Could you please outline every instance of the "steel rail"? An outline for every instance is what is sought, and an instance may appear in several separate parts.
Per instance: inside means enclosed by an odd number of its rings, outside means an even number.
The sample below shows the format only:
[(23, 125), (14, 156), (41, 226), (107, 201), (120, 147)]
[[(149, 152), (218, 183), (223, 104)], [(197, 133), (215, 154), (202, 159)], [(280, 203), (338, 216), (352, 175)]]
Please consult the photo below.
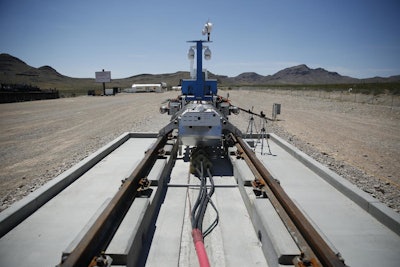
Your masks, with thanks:
[(346, 266), (338, 257), (316, 230), (301, 211), (294, 203), (278, 183), (268, 171), (262, 163), (241, 137), (233, 136), (243, 151), (252, 163), (261, 176), (285, 210), (291, 219), (313, 251), (323, 266), (341, 267)]
[[(284, 224), (299, 248), (302, 253), (300, 260), (309, 260), (312, 264), (313, 267), (318, 267), (322, 266), (322, 265), (313, 251), (309, 245), (291, 219), (286, 211), (281, 204), (272, 191), (268, 186), (260, 174), (245, 153), (240, 155), (246, 162), (251, 171), (254, 175), (255, 179), (252, 186), (258, 189), (262, 189), (273, 206)], [(237, 142), (236, 145), (239, 151), (244, 151)]]
[(93, 258), (100, 255), (99, 254), (111, 240), (114, 234), (136, 196), (140, 179), (146, 176), (156, 160), (160, 150), (166, 143), (168, 134), (159, 137), (150, 149), (146, 153), (144, 157), (126, 181), (124, 182), (119, 190), (95, 222), (85, 234), (80, 242), (67, 258), (58, 265), (61, 267), (88, 266)]

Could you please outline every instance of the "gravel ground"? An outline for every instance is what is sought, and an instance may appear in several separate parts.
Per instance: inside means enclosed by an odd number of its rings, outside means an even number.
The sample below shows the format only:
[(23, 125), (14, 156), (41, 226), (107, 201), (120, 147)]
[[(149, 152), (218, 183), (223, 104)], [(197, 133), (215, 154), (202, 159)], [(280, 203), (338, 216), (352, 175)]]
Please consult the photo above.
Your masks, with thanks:
[[(169, 121), (169, 116), (158, 112), (161, 102), (167, 99), (176, 97), (179, 92), (168, 92), (161, 94), (148, 93), (136, 94), (123, 94), (107, 97), (81, 97), (0, 105), (0, 159), (2, 163), (0, 169), (0, 212), (83, 159), (124, 132), (131, 131), (156, 132)], [(400, 211), (400, 178), (398, 174), (400, 167), (400, 111), (398, 107), (349, 102), (302, 95), (301, 96), (277, 92), (229, 91), (229, 97), (234, 105), (247, 109), (254, 107), (254, 112), (264, 111), (267, 115), (271, 113), (273, 103), (280, 103), (282, 107), (282, 114), (278, 116), (279, 122), (267, 122), (267, 131), (275, 133), (339, 174), (398, 212)], [(248, 125), (248, 115), (242, 113), (237, 116), (231, 115), (231, 121), (245, 133)], [(227, 91), (221, 91), (221, 95), (226, 97)]]

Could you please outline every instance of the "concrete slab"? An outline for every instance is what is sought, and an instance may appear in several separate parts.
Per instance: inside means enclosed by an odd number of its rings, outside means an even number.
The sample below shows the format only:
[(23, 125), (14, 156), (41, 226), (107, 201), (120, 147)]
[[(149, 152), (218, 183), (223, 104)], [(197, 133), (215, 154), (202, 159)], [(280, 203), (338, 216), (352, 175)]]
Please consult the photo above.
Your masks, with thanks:
[(165, 167), (167, 164), (167, 159), (157, 159), (154, 165), (147, 178), (148, 178), (149, 181), (151, 181), (151, 185), (158, 185), (159, 181), (159, 180), (161, 177), (162, 172), (163, 172)]
[(186, 185), (190, 183), (190, 181), (189, 176), (190, 178), (189, 170), (189, 166), (190, 162), (186, 161), (185, 160), (184, 158), (180, 157), (179, 156), (176, 160), (175, 165), (171, 174), (171, 176), (170, 180), (168, 184), (169, 187), (176, 185)]
[(165, 156), (167, 157), (157, 159), (149, 173), (147, 178), (152, 182), (149, 190), (151, 193), (148, 197), (147, 193), (141, 197), (136, 198), (133, 203), (107, 249), (106, 254), (110, 255), (113, 260), (113, 264), (123, 264), (129, 267), (143, 265), (146, 259), (145, 255), (147, 252), (147, 246), (153, 236), (154, 227), (153, 225), (155, 213), (159, 210), (160, 198), (162, 198), (165, 190), (167, 178), (173, 164), (173, 156)]
[[(192, 206), (195, 202), (198, 196), (200, 180), (193, 175), (190, 175), (189, 180), (190, 185), (189, 187), (187, 199), (182, 236), (180, 253), (179, 266), (198, 266), (199, 264), (191, 233), (192, 232), (191, 217), (191, 212)], [(205, 246), (211, 266), (219, 266), (224, 267), (226, 262), (224, 253), (222, 235), (219, 227), (216, 227), (205, 239)], [(204, 229), (213, 223), (216, 217), (215, 211), (208, 207), (203, 220), (203, 225)], [(212, 197), (212, 201), (216, 203), (215, 193)], [(222, 187), (228, 186), (223, 184), (221, 178), (220, 185)], [(231, 184), (226, 178), (224, 180)]]
[(114, 152), (103, 159), (68, 187), (7, 234), (0, 239), (0, 266), (54, 266), (60, 262), (62, 252), (74, 239), (100, 207), (105, 200), (113, 196), (118, 189), (122, 180), (126, 177), (129, 170), (132, 166), (132, 162), (136, 162), (144, 156), (143, 152), (156, 140), (152, 138), (142, 138), (140, 139), (130, 139), (120, 146)]
[(310, 169), (327, 182), (358, 205), (365, 210), (382, 223), (400, 236), (400, 214), (395, 212), (391, 209), (384, 205), (378, 200), (374, 198), (328, 168), (329, 167), (324, 166), (307, 155), (298, 149), (294, 147), (279, 137), (271, 133), (271, 139), (278, 145), (300, 162)]
[[(379, 202), (365, 200), (362, 193), (350, 191), (351, 187), (342, 182), (337, 185), (329, 179), (333, 178), (323, 169), (314, 169), (305, 156), (299, 160), (299, 153), (295, 153), (288, 147), (270, 140), (271, 149), (274, 155), (259, 155), (260, 158), (289, 195), (339, 252), (350, 266), (397, 266), (400, 261), (400, 237), (384, 225), (396, 223)], [(129, 139), (85, 173), (81, 177), (7, 234), (0, 241), (0, 266), (53, 266), (60, 262), (62, 252), (79, 234), (82, 230), (103, 208), (104, 204), (115, 194), (124, 178), (128, 177), (143, 156), (143, 152), (156, 140), (152, 138), (135, 139), (129, 134)], [(276, 222), (272, 223), (269, 211), (267, 200), (254, 198), (251, 188), (244, 186), (255, 178), (242, 160), (238, 160), (234, 178), (232, 167), (227, 165), (224, 158), (214, 161), (216, 190), (212, 199), (219, 212), (220, 223), (204, 242), (213, 266), (268, 266), (265, 250), (266, 245), (265, 238), (268, 234), (271, 244), (280, 242), (281, 231), (276, 231)], [(142, 215), (150, 210), (158, 211), (158, 200), (162, 200), (163, 192), (168, 189), (158, 216), (152, 244), (149, 251), (146, 266), (197, 266), (197, 259), (191, 238), (190, 209), (197, 195), (199, 179), (189, 174), (189, 162), (186, 154), (176, 160), (168, 186), (161, 180), (150, 197), (139, 200), (133, 206), (121, 228), (122, 232), (115, 237), (119, 240), (113, 249), (122, 251), (138, 236), (134, 234), (139, 227), (149, 227), (152, 216)], [(158, 160), (148, 179), (156, 181), (164, 177), (163, 168), (171, 163), (169, 158)], [(282, 252), (291, 246), (284, 242), (276, 249), (277, 259), (293, 252)], [(207, 227), (217, 215), (208, 207), (204, 222)], [(383, 224), (370, 215), (375, 213), (377, 218), (389, 218), (389, 223)], [(349, 194), (361, 200), (354, 202), (349, 198)], [(253, 226), (255, 216), (259, 222), (259, 226)], [(149, 237), (140, 235), (141, 241)], [(269, 263), (279, 266), (276, 260)], [(150, 232), (147, 228), (142, 233)]]
[(232, 159), (234, 166), (234, 172), (235, 176), (238, 180), (238, 184), (239, 183), (242, 185), (251, 185), (251, 182), (255, 179), (254, 174), (253, 174), (244, 159), (237, 159), (234, 157), (232, 157)]
[(354, 266), (377, 266), (381, 265), (390, 266), (397, 266), (400, 261), (400, 237), (372, 216), (365, 210), (339, 191), (315, 172), (304, 165), (286, 150), (270, 140), (271, 151), (277, 156), (265, 155), (257, 155), (274, 177), (280, 180), (281, 185), (289, 196), (295, 200), (319, 228), (342, 255), (347, 265)]
[(185, 209), (185, 200), (187, 193), (187, 189), (183, 188), (169, 188), (167, 192), (167, 196), (162, 205), (156, 224), (156, 230), (152, 241), (152, 245), (149, 252), (146, 264), (146, 266), (178, 266), (179, 258), (179, 254), (181, 243), (181, 239), (183, 220)]
[(150, 203), (148, 198), (136, 198), (132, 204), (121, 224), (109, 245), (106, 250), (106, 254), (110, 256), (115, 264), (127, 265), (128, 257), (130, 258), (130, 261), (134, 262), (132, 258), (136, 259), (140, 250), (136, 248), (136, 254), (134, 247), (139, 248), (142, 244), (140, 228), (143, 219), (145, 215)]
[[(265, 198), (257, 198), (254, 203), (255, 214), (256, 218), (255, 221), (259, 221), (258, 227), (259, 231), (259, 237), (263, 243), (264, 253), (266, 256), (272, 249), (275, 253), (277, 260), (273, 262), (281, 264), (289, 265), (293, 263), (293, 257), (300, 256), (301, 252), (294, 241), (292, 237), (283, 223), (275, 209), (269, 200)], [(270, 250), (268, 252), (264, 250)], [(268, 237), (268, 241), (266, 240)], [(267, 246), (270, 245), (271, 247)]]
[(15, 203), (11, 207), (0, 213), (0, 236), (4, 235), (43, 205), (73, 182), (119, 146), (128, 140), (131, 134), (129, 133), (124, 133), (114, 140), (101, 148), (80, 162), (53, 179), (40, 188), (21, 200)]
[(275, 265), (279, 263), (287, 265), (292, 264), (292, 258), (301, 254), (296, 244), (287, 230), (276, 211), (268, 199), (264, 198), (257, 198), (253, 190), (252, 186), (245, 186), (245, 184), (249, 184), (255, 178), (250, 169), (244, 160), (231, 157), (232, 162), (236, 179), (238, 180), (240, 192), (255, 229), (259, 238), (262, 243), (262, 247), (264, 255), (267, 260), (271, 265)]
[[(181, 244), (181, 237), (186, 204), (187, 188), (185, 187), (169, 187), (165, 198), (160, 210), (156, 223), (156, 228), (148, 256), (146, 266), (178, 266), (179, 260), (179, 255)], [(181, 157), (175, 163), (175, 165), (171, 173), (171, 178), (170, 183), (188, 183), (189, 162), (185, 162)]]
[(97, 219), (101, 214), (111, 200), (111, 198), (107, 198), (94, 214), (89, 220), (86, 224), (76, 236), (73, 241), (69, 244), (67, 248), (63, 250), (62, 254), (62, 258), (71, 254), (72, 252), (81, 241), (87, 232), (93, 225)]
[(220, 222), (219, 226), (222, 236), (222, 241), (224, 250), (224, 254), (226, 262), (226, 266), (268, 266), (262, 250), (262, 245), (258, 238), (251, 221), (248, 213), (244, 204), (238, 188), (217, 188), (215, 192), (216, 196), (216, 204), (220, 217)]
[[(156, 229), (146, 266), (199, 266), (191, 235), (191, 224), (190, 219), (191, 207), (197, 198), (199, 179), (193, 175), (189, 174), (189, 162), (182, 158), (178, 158), (173, 169), (166, 196), (156, 223)], [(212, 199), (219, 212), (220, 223), (205, 240), (205, 245), (211, 266), (268, 266), (265, 259), (258, 239), (238, 189), (236, 179), (232, 176), (218, 175), (213, 177), (217, 188)], [(215, 218), (216, 214), (212, 208), (208, 206), (203, 224), (205, 230)]]

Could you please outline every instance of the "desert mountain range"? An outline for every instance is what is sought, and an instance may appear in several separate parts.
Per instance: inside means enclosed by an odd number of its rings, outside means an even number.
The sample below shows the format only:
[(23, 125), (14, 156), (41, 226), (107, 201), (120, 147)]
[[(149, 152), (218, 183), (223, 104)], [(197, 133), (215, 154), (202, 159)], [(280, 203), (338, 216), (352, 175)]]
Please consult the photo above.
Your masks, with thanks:
[[(254, 72), (245, 72), (235, 77), (231, 77), (210, 73), (208, 77), (217, 79), (220, 85), (268, 85), (291, 84), (332, 84), (365, 83), (400, 82), (400, 75), (393, 76), (385, 78), (380, 77), (376, 77), (365, 79), (359, 79), (341, 75), (336, 72), (328, 71), (322, 68), (313, 69), (303, 64), (297, 66), (286, 68), (272, 75), (263, 76)], [(94, 78), (74, 78), (63, 75), (50, 66), (44, 66), (37, 68), (30, 66), (23, 61), (11, 55), (4, 53), (0, 55), (0, 83), (17, 83), (38, 84), (39, 86), (45, 84), (49, 86), (58, 87), (62, 84), (66, 84), (72, 87), (76, 84), (80, 83), (85, 85), (94, 84)], [(181, 79), (189, 78), (189, 72), (180, 71), (166, 74), (144, 74), (136, 75), (122, 79), (112, 79), (113, 86), (129, 87), (134, 83), (152, 83), (165, 82), (169, 85), (177, 85)]]

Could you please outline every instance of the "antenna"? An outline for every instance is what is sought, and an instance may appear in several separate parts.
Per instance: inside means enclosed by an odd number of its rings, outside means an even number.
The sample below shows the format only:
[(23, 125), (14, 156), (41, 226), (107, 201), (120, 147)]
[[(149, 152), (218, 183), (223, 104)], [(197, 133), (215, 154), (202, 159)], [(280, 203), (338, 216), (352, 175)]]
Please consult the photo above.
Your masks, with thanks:
[(213, 26), (211, 22), (209, 22), (209, 19), (206, 24), (205, 23), (204, 27), (202, 31), (202, 34), (205, 35), (207, 34), (207, 41), (210, 41), (210, 34)]

